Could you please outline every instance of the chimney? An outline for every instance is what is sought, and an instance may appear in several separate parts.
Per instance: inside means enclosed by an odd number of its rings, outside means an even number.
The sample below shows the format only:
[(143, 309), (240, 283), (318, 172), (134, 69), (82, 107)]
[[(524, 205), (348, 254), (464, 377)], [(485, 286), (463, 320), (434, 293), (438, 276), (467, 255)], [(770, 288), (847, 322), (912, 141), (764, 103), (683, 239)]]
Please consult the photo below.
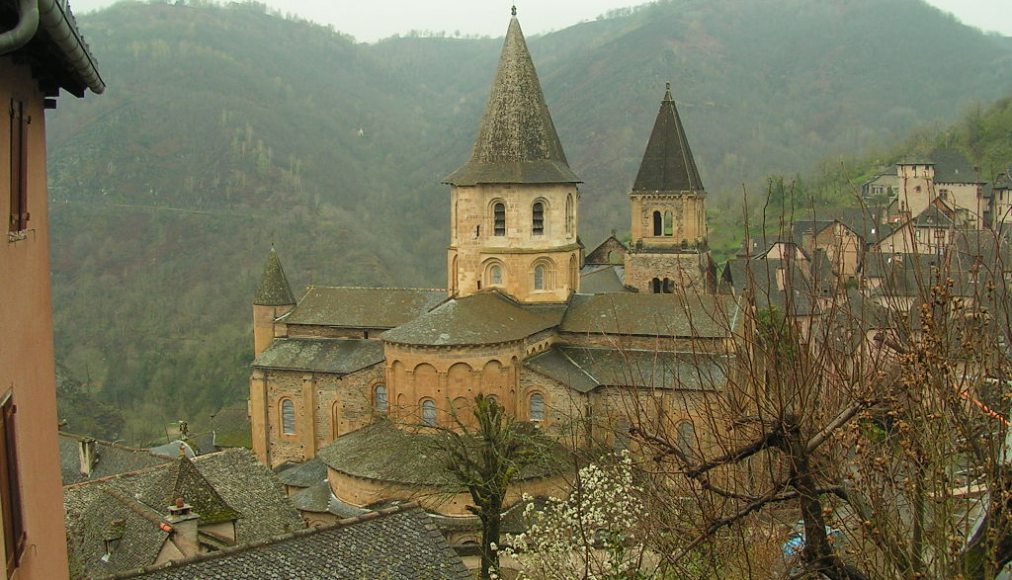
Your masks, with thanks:
[(90, 477), (91, 473), (98, 462), (97, 445), (95, 439), (85, 438), (81, 438), (78, 443), (80, 474), (86, 477)]
[(172, 530), (170, 539), (186, 558), (197, 555), (200, 551), (198, 536), (198, 524), (199, 516), (192, 511), (192, 507), (181, 497), (176, 499), (174, 505), (168, 506), (169, 515), (166, 519)]

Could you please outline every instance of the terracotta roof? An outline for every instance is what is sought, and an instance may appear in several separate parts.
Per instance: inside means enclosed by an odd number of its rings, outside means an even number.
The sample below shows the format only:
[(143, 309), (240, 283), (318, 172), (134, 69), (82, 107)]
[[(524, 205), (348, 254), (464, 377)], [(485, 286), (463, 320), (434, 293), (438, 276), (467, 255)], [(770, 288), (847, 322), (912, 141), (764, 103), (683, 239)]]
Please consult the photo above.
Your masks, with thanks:
[[(164, 465), (64, 487), (68, 546), (72, 576), (105, 576), (152, 564), (167, 534), (158, 527), (173, 500), (181, 496), (191, 505), (203, 524), (236, 520), (237, 543), (253, 542), (303, 527), (303, 522), (286, 497), (281, 485), (269, 470), (258, 462), (248, 449), (233, 449), (202, 456), (192, 461), (182, 458)], [(108, 559), (104, 559), (105, 541), (111, 532), (120, 533), (120, 542)]]
[(628, 293), (613, 293), (592, 295), (575, 295), (560, 327), (561, 332), (579, 333), (708, 338), (720, 338), (730, 336), (731, 325), (736, 324), (738, 307), (734, 299), (726, 296)]
[(686, 390), (717, 390), (726, 385), (729, 357), (722, 355), (708, 355), (697, 353), (680, 353), (625, 349), (557, 347), (526, 360), (525, 366), (585, 394), (599, 386), (610, 386)]
[(431, 346), (494, 344), (520, 340), (541, 331), (558, 325), (565, 309), (565, 305), (532, 305), (520, 304), (494, 290), (451, 300), (410, 322), (384, 333), (381, 338), (386, 342)]
[(105, 441), (95, 440), (96, 460), (93, 464), (90, 476), (81, 475), (79, 450), (81, 442), (94, 439), (62, 432), (59, 435), (59, 445), (62, 482), (66, 485), (132, 471), (167, 463), (168, 459), (152, 454), (149, 450), (129, 447)]
[(322, 528), (302, 530), (252, 545), (225, 549), (160, 568), (151, 567), (122, 577), (141, 575), (150, 578), (303, 578), (308, 579), (327, 578), (405, 580), (470, 579), (471, 574), (424, 511), (412, 502), (344, 520)]
[(580, 179), (570, 169), (544, 99), (543, 93), (518, 20), (514, 16), (508, 27), (495, 79), (470, 160), (443, 180), (452, 185), (470, 186), (480, 183), (579, 183)]
[(253, 363), (253, 367), (281, 370), (310, 371), (343, 375), (357, 371), (380, 362), (384, 360), (383, 345), (379, 340), (351, 339), (322, 339), (286, 338), (275, 340), (270, 347), (260, 354)]
[(446, 290), (403, 288), (310, 287), (294, 309), (283, 321), (289, 324), (320, 325), (349, 328), (393, 328), (416, 318), (447, 299)]
[(257, 288), (253, 304), (274, 306), (281, 305), (292, 305), (296, 303), (277, 253), (272, 246), (269, 252), (262, 275)]
[(704, 189), (670, 89), (669, 83), (663, 99), (636, 178), (633, 187), (633, 192), (651, 192), (655, 191), (670, 192), (687, 191), (700, 192)]

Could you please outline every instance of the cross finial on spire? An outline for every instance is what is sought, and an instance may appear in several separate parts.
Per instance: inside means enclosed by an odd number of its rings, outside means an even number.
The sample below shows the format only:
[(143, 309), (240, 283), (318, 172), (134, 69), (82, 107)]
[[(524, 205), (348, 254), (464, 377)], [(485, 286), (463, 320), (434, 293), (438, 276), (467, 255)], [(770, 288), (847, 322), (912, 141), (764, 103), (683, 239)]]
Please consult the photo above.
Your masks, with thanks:
[(516, 5), (513, 5), (511, 9), (511, 14), (514, 18), (517, 14), (517, 10)]
[(669, 81), (665, 83), (667, 92), (668, 90), (669, 92), (671, 88), (671, 84), (670, 81)]

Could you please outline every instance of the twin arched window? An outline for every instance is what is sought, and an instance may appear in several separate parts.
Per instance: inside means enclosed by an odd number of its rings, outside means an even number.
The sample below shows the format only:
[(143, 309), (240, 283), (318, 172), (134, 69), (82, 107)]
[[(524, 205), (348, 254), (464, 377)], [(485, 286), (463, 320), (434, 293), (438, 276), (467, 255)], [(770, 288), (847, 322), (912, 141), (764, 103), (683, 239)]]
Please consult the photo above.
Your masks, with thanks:
[(652, 214), (653, 232), (653, 236), (673, 236), (673, 213), (669, 211), (664, 212), (663, 217), (661, 211), (654, 211)]
[(651, 282), (651, 292), (656, 294), (661, 293), (674, 293), (674, 281), (668, 278), (661, 279), (659, 278), (653, 278)]
[(287, 435), (294, 435), (296, 432), (296, 421), (294, 404), (291, 399), (283, 399), (281, 403), (281, 420), (282, 434)]
[(378, 384), (374, 387), (373, 394), (373, 409), (375, 414), (386, 414), (388, 410), (388, 394), (387, 389), (384, 384)]
[(437, 413), (435, 401), (431, 399), (424, 399), (421, 403), (421, 413), (422, 423), (427, 426), (437, 426)]
[(529, 420), (535, 422), (540, 422), (545, 420), (545, 403), (544, 396), (539, 393), (535, 393), (530, 396), (529, 402), (528, 415)]

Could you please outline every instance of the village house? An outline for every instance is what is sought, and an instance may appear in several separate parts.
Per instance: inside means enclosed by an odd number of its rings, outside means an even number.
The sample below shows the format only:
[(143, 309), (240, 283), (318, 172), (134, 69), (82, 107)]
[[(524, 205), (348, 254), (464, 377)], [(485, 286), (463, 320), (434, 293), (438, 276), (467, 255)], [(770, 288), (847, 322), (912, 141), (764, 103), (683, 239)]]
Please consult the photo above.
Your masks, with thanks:
[(3, 137), (0, 141), (0, 215), (8, 217), (5, 240), (0, 245), (0, 272), (3, 279), (3, 298), (0, 302), (0, 508), (0, 534), (3, 544), (0, 562), (8, 577), (48, 579), (66, 577), (67, 563), (57, 435), (46, 169), (46, 109), (54, 109), (61, 89), (82, 98), (87, 90), (101, 94), (105, 87), (66, 3), (59, 0), (0, 1), (0, 100), (4, 107)]
[[(570, 168), (547, 107), (517, 17), (510, 21), (491, 92), (471, 158), (444, 180), (450, 185), (451, 205), (447, 289), (311, 287), (298, 300), (292, 292), (277, 252), (271, 249), (253, 304), (255, 358), (250, 383), (249, 407), (254, 449), (261, 462), (272, 467), (303, 464), (280, 475), (297, 501), (321, 524), (391, 500), (416, 499), (425, 509), (452, 520), (469, 518), (467, 495), (438, 493), (450, 476), (433, 456), (425, 427), (449, 426), (479, 393), (495, 398), (510, 414), (571, 445), (621, 446), (633, 406), (644, 420), (661, 421), (688, 446), (699, 444), (693, 421), (698, 406), (720, 389), (729, 371), (740, 306), (735, 296), (714, 294), (715, 270), (707, 248), (705, 193), (669, 86), (665, 91), (630, 197), (632, 241), (628, 247), (613, 236), (583, 259), (578, 234), (580, 180)], [(522, 474), (507, 503), (517, 502), (521, 491), (536, 495), (559, 493), (562, 480), (552, 472), (533, 470)], [(474, 541), (473, 533), (454, 536), (454, 542)]]

